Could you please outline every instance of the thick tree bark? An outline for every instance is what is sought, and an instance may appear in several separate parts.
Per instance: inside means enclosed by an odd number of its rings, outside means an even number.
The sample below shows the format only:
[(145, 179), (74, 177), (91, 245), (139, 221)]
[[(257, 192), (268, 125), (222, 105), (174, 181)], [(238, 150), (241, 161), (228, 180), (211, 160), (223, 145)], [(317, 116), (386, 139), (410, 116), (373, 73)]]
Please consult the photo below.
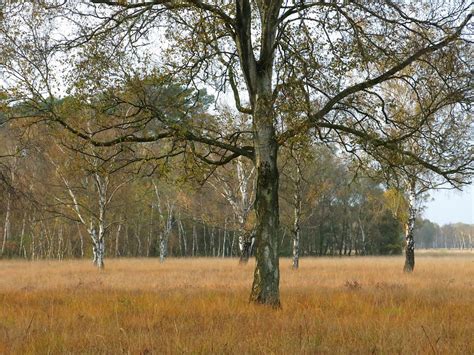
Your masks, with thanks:
[[(276, 307), (280, 307), (279, 284), (278, 232), (279, 228), (279, 206), (278, 199), (279, 177), (277, 165), (277, 157), (278, 147), (275, 137), (275, 130), (273, 122), (271, 94), (264, 94), (257, 98), (254, 117), (257, 182), (255, 206), (257, 220), (256, 229), (256, 266), (250, 301)], [(271, 74), (261, 79), (270, 85)]]
[(414, 230), (416, 215), (416, 194), (414, 184), (412, 184), (410, 188), (408, 201), (409, 207), (409, 217), (408, 222), (406, 226), (405, 240), (406, 240), (405, 253), (406, 259), (405, 258), (404, 272), (413, 272), (415, 265), (415, 255), (414, 251), (415, 249), (414, 234)]
[[(278, 18), (282, 1), (278, 0), (253, 3), (247, 0), (237, 0), (236, 5), (236, 43), (241, 67), (247, 87), (251, 105), (253, 110), (253, 119), (256, 177), (257, 181), (255, 198), (256, 224), (256, 266), (250, 301), (275, 307), (280, 307), (279, 286), (278, 234), (279, 228), (279, 214), (278, 195), (279, 177), (277, 163), (278, 144), (275, 135), (272, 78), (276, 35), (278, 24)], [(261, 27), (259, 60), (255, 58), (252, 40), (252, 4), (258, 8)]]

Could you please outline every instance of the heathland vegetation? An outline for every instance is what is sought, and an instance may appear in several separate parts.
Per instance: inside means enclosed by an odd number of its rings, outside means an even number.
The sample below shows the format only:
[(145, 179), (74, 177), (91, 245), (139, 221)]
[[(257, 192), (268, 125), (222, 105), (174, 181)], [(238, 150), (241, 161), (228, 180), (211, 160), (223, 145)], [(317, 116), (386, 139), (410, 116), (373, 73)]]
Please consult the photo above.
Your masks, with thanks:
[(0, 353), (42, 353), (61, 354), (68, 353), (153, 354), (176, 353), (297, 354), (386, 353), (437, 354), (471, 354), (474, 349), (473, 296), (474, 254), (465, 251), (454, 256), (447, 253), (436, 256), (419, 253), (416, 271), (410, 275), (402, 272), (403, 257), (380, 257), (304, 258), (298, 271), (292, 270), (290, 259), (281, 259), (282, 280), (281, 293), (283, 307), (278, 311), (248, 304), (248, 285), (252, 279), (254, 261), (239, 268), (237, 259), (169, 259), (165, 264), (152, 259), (110, 259), (104, 272), (93, 271), (89, 261), (0, 261)]

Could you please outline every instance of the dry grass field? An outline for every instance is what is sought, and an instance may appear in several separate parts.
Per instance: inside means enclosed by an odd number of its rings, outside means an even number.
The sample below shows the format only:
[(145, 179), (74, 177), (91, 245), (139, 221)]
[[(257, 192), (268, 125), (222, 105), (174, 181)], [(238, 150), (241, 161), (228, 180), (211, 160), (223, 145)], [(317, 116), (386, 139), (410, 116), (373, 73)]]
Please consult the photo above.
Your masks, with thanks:
[(240, 268), (236, 260), (174, 259), (161, 264), (156, 260), (134, 259), (106, 260), (106, 270), (98, 273), (88, 261), (0, 261), (0, 354), (30, 354), (99, 353), (162, 354), (166, 353), (309, 354), (321, 353), (390, 354), (394, 353), (413, 354), (474, 354), (474, 253), (451, 256), (419, 253), (414, 275), (402, 273), (403, 257), (370, 257), (301, 259), (301, 270), (291, 271), (289, 259), (281, 259), (281, 291), (283, 308), (277, 311), (247, 303), (254, 265), (254, 261)]

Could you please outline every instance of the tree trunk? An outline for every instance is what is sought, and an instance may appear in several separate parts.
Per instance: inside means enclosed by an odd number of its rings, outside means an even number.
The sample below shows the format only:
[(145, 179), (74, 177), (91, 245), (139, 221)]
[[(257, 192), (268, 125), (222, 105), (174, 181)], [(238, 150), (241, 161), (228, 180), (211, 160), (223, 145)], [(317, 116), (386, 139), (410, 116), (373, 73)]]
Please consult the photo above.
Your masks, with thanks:
[(408, 222), (406, 226), (405, 240), (406, 240), (405, 253), (406, 259), (405, 258), (404, 272), (413, 272), (415, 265), (415, 256), (414, 251), (415, 247), (414, 236), (414, 230), (416, 215), (416, 196), (414, 187), (413, 183), (410, 189), (408, 202), (409, 212), (409, 217)]
[(221, 255), (222, 247), (222, 240), (221, 236), (222, 232), (220, 228), (217, 231), (217, 238), (218, 242), (217, 251), (217, 257), (220, 257)]
[(197, 233), (194, 219), (193, 221), (192, 232), (192, 255), (193, 257), (197, 255)]
[(80, 238), (80, 253), (82, 259), (84, 256), (84, 240), (79, 224), (77, 224), (78, 233)]
[(215, 245), (215, 231), (214, 227), (212, 227), (210, 233), (210, 252), (214, 258), (216, 255), (215, 250), (216, 252)]
[[(257, 179), (255, 207), (256, 213), (256, 267), (250, 300), (253, 302), (278, 307), (280, 306), (279, 283), (278, 235), (279, 227), (279, 206), (278, 199), (279, 177), (277, 165), (277, 158), (278, 146), (276, 141), (271, 106), (271, 96), (269, 91), (267, 94), (257, 98), (254, 116), (255, 138), (255, 152)], [(271, 78), (271, 74), (261, 80)], [(271, 81), (265, 83), (271, 86)]]
[(295, 191), (294, 196), (294, 210), (293, 233), (293, 261), (292, 268), (297, 270), (299, 266), (300, 248), (300, 224), (302, 205), (302, 190), (301, 192), (302, 175), (299, 158), (297, 156), (296, 161), (296, 175), (294, 179), (293, 179)]
[(147, 235), (146, 248), (146, 257), (149, 257), (150, 255), (151, 250), (152, 246), (153, 232), (154, 211), (154, 207), (153, 204), (150, 204), (150, 211), (149, 230)]
[(358, 218), (358, 222), (361, 234), (361, 240), (362, 244), (361, 246), (361, 250), (360, 254), (362, 255), (366, 255), (366, 237), (365, 233), (360, 216)]
[(31, 260), (35, 260), (36, 256), (36, 250), (35, 233), (36, 231), (32, 229), (31, 232), (31, 253), (30, 251), (31, 256)]
[(59, 228), (58, 235), (58, 245), (57, 256), (58, 260), (62, 260), (64, 256), (63, 245), (63, 226), (62, 224)]
[(298, 269), (299, 267), (300, 247), (300, 230), (299, 226), (297, 227), (296, 227), (294, 231), (293, 248), (293, 261), (292, 268), (294, 269)]
[(225, 218), (224, 226), (223, 237), (222, 253), (222, 257), (225, 258), (226, 254), (226, 246), (227, 228), (227, 218)]
[(121, 231), (122, 227), (122, 221), (120, 220), (118, 224), (118, 225), (115, 237), (115, 257), (119, 257), (120, 256), (119, 241)]
[(180, 241), (181, 252), (181, 256), (185, 257), (186, 255), (187, 257), (187, 242), (185, 230), (182, 222), (181, 215), (180, 213), (178, 216), (177, 224), (178, 232), (178, 237)]
[(180, 218), (179, 222), (178, 227), (181, 231), (181, 235), (183, 242), (183, 254), (184, 258), (188, 253), (188, 249), (186, 232), (183, 225), (181, 218)]
[(19, 247), (18, 256), (21, 257), (21, 254), (23, 249), (25, 232), (26, 224), (26, 213), (25, 211), (22, 222), (22, 226), (20, 236), (20, 243)]
[(251, 252), (252, 238), (252, 233), (250, 232), (242, 231), (239, 236), (239, 243), (240, 255), (239, 264), (247, 264), (250, 257)]
[(105, 249), (105, 247), (103, 231), (100, 229), (98, 233), (97, 232), (93, 226), (89, 231), (92, 241), (93, 260), (93, 264), (99, 268), (101, 271), (104, 267)]
[(102, 238), (98, 240), (96, 247), (96, 259), (95, 264), (100, 270), (104, 269), (105, 248), (105, 244), (103, 239)]
[(3, 233), (3, 239), (0, 254), (2, 257), (5, 251), (5, 249), (7, 240), (9, 237), (11, 220), (10, 222), (11, 206), (11, 202), (12, 198), (11, 193), (10, 191), (7, 196), (7, 202), (5, 218)]
[(160, 256), (160, 261), (162, 264), (165, 260), (167, 248), (166, 232), (164, 231), (163, 230), (160, 234), (159, 248)]

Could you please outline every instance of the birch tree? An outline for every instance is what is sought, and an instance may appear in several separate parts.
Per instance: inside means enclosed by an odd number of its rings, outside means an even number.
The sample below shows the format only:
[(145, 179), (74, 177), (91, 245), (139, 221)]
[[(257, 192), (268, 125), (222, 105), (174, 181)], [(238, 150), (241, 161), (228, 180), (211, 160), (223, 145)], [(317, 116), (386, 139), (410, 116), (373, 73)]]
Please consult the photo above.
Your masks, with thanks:
[(156, 200), (156, 207), (158, 212), (159, 228), (159, 250), (160, 262), (164, 262), (168, 254), (168, 243), (169, 239), (174, 223), (174, 219), (175, 207), (174, 203), (168, 198), (164, 199), (158, 187), (157, 182), (153, 179), (153, 184)]
[(313, 163), (311, 157), (316, 149), (308, 142), (303, 141), (301, 138), (297, 141), (292, 141), (283, 153), (281, 159), (285, 161), (282, 165), (282, 174), (288, 181), (288, 190), (291, 209), (292, 221), (292, 226), (291, 230), (292, 238), (292, 255), (293, 257), (292, 268), (298, 270), (301, 251), (301, 228), (304, 211), (303, 206), (305, 192), (305, 178), (304, 174), (309, 170), (307, 166)]
[(303, 178), (302, 173), (302, 157), (296, 153), (292, 152), (292, 156), (295, 162), (296, 169), (295, 170), (292, 177), (292, 181), (294, 185), (294, 191), (293, 202), (294, 210), (293, 233), (293, 262), (292, 266), (294, 270), (299, 268), (300, 249), (300, 241), (301, 237), (300, 235), (301, 229), (300, 222), (301, 224), (302, 206), (302, 182)]
[(215, 182), (209, 181), (215, 190), (218, 191), (229, 204), (237, 221), (238, 239), (240, 258), (239, 262), (245, 264), (248, 262), (251, 253), (254, 240), (253, 226), (249, 226), (249, 216), (253, 208), (255, 193), (254, 167), (245, 162), (241, 157), (238, 157), (231, 166), (236, 169), (232, 172), (225, 171), (214, 174), (214, 178)]
[[(93, 264), (100, 269), (104, 268), (106, 236), (111, 226), (115, 222), (111, 217), (110, 213), (117, 193), (132, 180), (131, 175), (126, 173), (122, 159), (122, 147), (100, 148), (79, 144), (68, 134), (58, 131), (48, 137), (38, 137), (34, 146), (34, 150), (37, 155), (43, 156), (46, 163), (54, 172), (51, 178), (56, 179), (47, 183), (50, 188), (49, 193), (40, 199), (40, 204), (56, 217), (79, 223), (86, 230), (92, 244), (92, 250)], [(65, 103), (63, 109), (75, 115), (78, 120), (88, 116), (98, 114), (81, 106), (77, 106), (72, 103)], [(52, 195), (53, 202), (48, 197)]]
[[(1, 247), (0, 252), (0, 258), (4, 254), (7, 241), (11, 233), (11, 217), (13, 198), (13, 192), (11, 186), (7, 188), (6, 200), (5, 217), (3, 227), (3, 235)], [(17, 160), (18, 159), (14, 158), (12, 166), (8, 170), (10, 175), (7, 179), (9, 183), (9, 185), (13, 184), (15, 179)]]

